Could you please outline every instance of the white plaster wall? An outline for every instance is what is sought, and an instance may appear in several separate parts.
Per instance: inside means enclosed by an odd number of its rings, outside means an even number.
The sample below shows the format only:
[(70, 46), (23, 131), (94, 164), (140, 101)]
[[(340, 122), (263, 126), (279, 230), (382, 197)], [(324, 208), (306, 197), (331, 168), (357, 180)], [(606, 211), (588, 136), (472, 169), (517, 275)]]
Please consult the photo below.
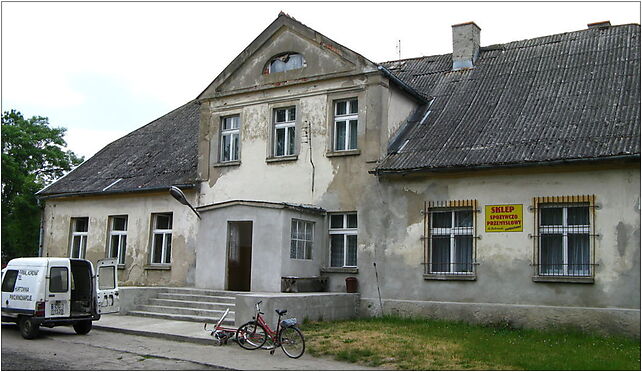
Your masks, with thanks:
[[(152, 286), (163, 285), (193, 285), (195, 265), (195, 241), (199, 227), (196, 215), (188, 208), (175, 201), (168, 193), (158, 194), (136, 193), (136, 194), (95, 197), (83, 197), (45, 200), (44, 212), (45, 226), (43, 244), (43, 256), (59, 257), (68, 257), (70, 252), (70, 222), (72, 217), (89, 217), (86, 258), (93, 262), (106, 257), (108, 238), (108, 217), (115, 215), (128, 215), (127, 249), (124, 268), (118, 271), (120, 285), (148, 285)], [(171, 270), (153, 270), (148, 267), (151, 238), (151, 213), (173, 212), (172, 261)], [(186, 192), (188, 198), (194, 203), (195, 193)]]
[[(379, 157), (379, 134), (382, 118), (368, 113), (376, 106), (380, 106), (378, 98), (369, 94), (371, 85), (379, 85), (379, 80), (362, 77), (321, 82), (313, 85), (303, 85), (280, 89), (273, 89), (262, 94), (255, 93), (222, 98), (203, 104), (210, 115), (204, 114), (209, 119), (209, 128), (203, 140), (208, 142), (207, 146), (201, 145), (209, 153), (203, 159), (216, 159), (218, 150), (218, 128), (220, 117), (233, 113), (239, 113), (241, 118), (241, 132), (240, 165), (219, 167), (212, 163), (205, 165), (208, 181), (201, 190), (200, 204), (204, 205), (227, 200), (244, 199), (313, 204), (319, 204), (329, 190), (339, 168), (348, 164), (359, 169), (359, 182), (373, 182), (367, 173), (368, 161), (376, 161), (377, 157), (366, 154), (371, 147)], [(359, 132), (358, 141), (361, 154), (345, 157), (330, 157), (326, 156), (331, 147), (332, 110), (333, 100), (348, 97), (359, 97)], [(272, 111), (275, 107), (297, 106), (297, 128), (298, 156), (296, 160), (277, 162), (266, 161), (271, 152)], [(314, 192), (312, 188), (313, 167), (310, 158), (314, 164)], [(377, 136), (370, 136), (369, 131), (375, 131)], [(311, 144), (303, 143), (311, 136)]]
[[(389, 95), (388, 100), (388, 110), (386, 138), (391, 138), (397, 131), (403, 122), (405, 121), (418, 105), (417, 101), (409, 97), (408, 94), (403, 92), (391, 83), (388, 91)], [(387, 141), (384, 141), (384, 145), (387, 145)]]
[[(384, 298), (401, 300), (450, 301), (461, 303), (486, 303), (640, 309), (640, 170), (634, 166), (595, 169), (562, 167), (541, 169), (518, 169), (499, 172), (472, 172), (467, 174), (412, 177), (383, 180), (381, 185), (385, 209), (364, 206), (361, 213), (359, 236), (359, 280), (364, 297), (375, 298), (377, 294), (371, 262), (376, 258), (382, 284), (381, 293)], [(596, 195), (596, 203), (600, 206), (595, 215), (595, 232), (600, 235), (595, 244), (596, 267), (595, 284), (537, 283), (532, 280), (533, 241), (528, 234), (534, 234), (534, 213), (527, 210), (535, 196), (586, 195)], [(475, 232), (482, 238), (477, 243), (477, 280), (472, 282), (423, 280), (423, 218), (420, 213), (425, 200), (456, 200), (477, 199), (480, 210)], [(484, 205), (522, 204), (524, 209), (524, 232), (500, 233), (486, 233), (484, 227)], [(341, 280), (335, 280), (332, 284), (336, 290), (343, 287)], [(372, 227), (387, 224), (385, 232)], [(374, 251), (366, 248), (374, 245)]]
[[(282, 231), (283, 237), (284, 248), (281, 253), (281, 276), (294, 276), (307, 277), (320, 275), (320, 269), (324, 262), (327, 254), (327, 239), (326, 241), (327, 230), (323, 216), (309, 214), (289, 210), (285, 212), (284, 221), (284, 227)], [(310, 221), (314, 223), (312, 259), (290, 259), (291, 219), (296, 219), (306, 221)]]
[[(252, 251), (250, 281), (250, 291), (280, 291), (280, 283), (281, 261), (280, 250), (284, 244), (281, 240), (279, 232), (283, 230), (283, 210), (279, 209), (250, 207), (241, 205), (232, 206), (203, 212), (201, 234), (199, 234), (196, 264), (196, 286), (201, 288), (220, 289), (227, 289), (227, 235), (228, 221), (252, 221)], [(274, 250), (273, 246), (280, 249)]]
[[(325, 242), (325, 229), (323, 216), (295, 211), (289, 209), (240, 205), (231, 206), (204, 211), (198, 242), (196, 265), (196, 286), (202, 288), (227, 289), (227, 226), (230, 221), (253, 221), (252, 242), (251, 291), (281, 292), (281, 276), (319, 276), (319, 270), (323, 256), (327, 251), (324, 246)], [(290, 259), (290, 245), (291, 223), (292, 218), (315, 222), (313, 258), (309, 260)]]

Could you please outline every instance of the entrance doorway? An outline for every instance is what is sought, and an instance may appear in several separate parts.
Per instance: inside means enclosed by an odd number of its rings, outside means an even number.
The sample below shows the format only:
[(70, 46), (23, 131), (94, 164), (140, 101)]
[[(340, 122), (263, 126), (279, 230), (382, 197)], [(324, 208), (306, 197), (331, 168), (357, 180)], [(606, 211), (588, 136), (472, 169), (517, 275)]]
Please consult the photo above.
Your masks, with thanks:
[(252, 221), (239, 221), (237, 222), (228, 222), (227, 245), (227, 289), (235, 291), (250, 291), (251, 268), (252, 248)]

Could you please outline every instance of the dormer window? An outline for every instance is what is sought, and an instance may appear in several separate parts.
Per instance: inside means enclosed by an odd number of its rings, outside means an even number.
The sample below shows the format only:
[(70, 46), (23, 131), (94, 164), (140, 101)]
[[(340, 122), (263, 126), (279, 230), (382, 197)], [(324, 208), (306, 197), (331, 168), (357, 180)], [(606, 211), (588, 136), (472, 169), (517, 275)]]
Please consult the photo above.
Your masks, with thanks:
[(288, 52), (277, 56), (272, 58), (269, 62), (264, 72), (268, 74), (287, 71), (302, 68), (306, 66), (305, 60), (301, 54)]

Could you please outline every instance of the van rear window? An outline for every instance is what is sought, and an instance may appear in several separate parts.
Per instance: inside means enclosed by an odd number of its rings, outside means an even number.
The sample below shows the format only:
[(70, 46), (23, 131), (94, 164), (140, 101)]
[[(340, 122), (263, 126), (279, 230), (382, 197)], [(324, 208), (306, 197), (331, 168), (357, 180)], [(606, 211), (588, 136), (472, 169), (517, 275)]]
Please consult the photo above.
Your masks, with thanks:
[(13, 292), (15, 287), (18, 271), (16, 270), (7, 270), (7, 271), (3, 280), (1, 290), (3, 292)]
[(103, 266), (99, 268), (99, 289), (104, 290), (114, 289), (116, 287), (115, 278), (115, 271), (114, 273), (115, 267), (113, 266)]
[(52, 267), (50, 270), (50, 275), (49, 292), (67, 292), (68, 288), (68, 269), (65, 267)]

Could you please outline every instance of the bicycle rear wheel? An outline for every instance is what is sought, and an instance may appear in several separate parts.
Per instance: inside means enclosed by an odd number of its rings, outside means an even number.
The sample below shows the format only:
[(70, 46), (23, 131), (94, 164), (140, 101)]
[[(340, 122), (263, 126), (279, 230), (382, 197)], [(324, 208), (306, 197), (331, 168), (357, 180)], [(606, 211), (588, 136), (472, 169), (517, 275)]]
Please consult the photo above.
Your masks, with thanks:
[(262, 326), (255, 321), (250, 321), (239, 327), (236, 333), (236, 339), (238, 344), (243, 348), (249, 350), (254, 350), (259, 348), (265, 344), (267, 337), (267, 333), (263, 326)]
[(287, 328), (282, 328), (279, 334), (279, 342), (283, 350), (286, 355), (292, 358), (298, 358), (304, 354), (305, 348), (305, 343), (304, 338), (301, 332), (295, 327), (285, 327)]

